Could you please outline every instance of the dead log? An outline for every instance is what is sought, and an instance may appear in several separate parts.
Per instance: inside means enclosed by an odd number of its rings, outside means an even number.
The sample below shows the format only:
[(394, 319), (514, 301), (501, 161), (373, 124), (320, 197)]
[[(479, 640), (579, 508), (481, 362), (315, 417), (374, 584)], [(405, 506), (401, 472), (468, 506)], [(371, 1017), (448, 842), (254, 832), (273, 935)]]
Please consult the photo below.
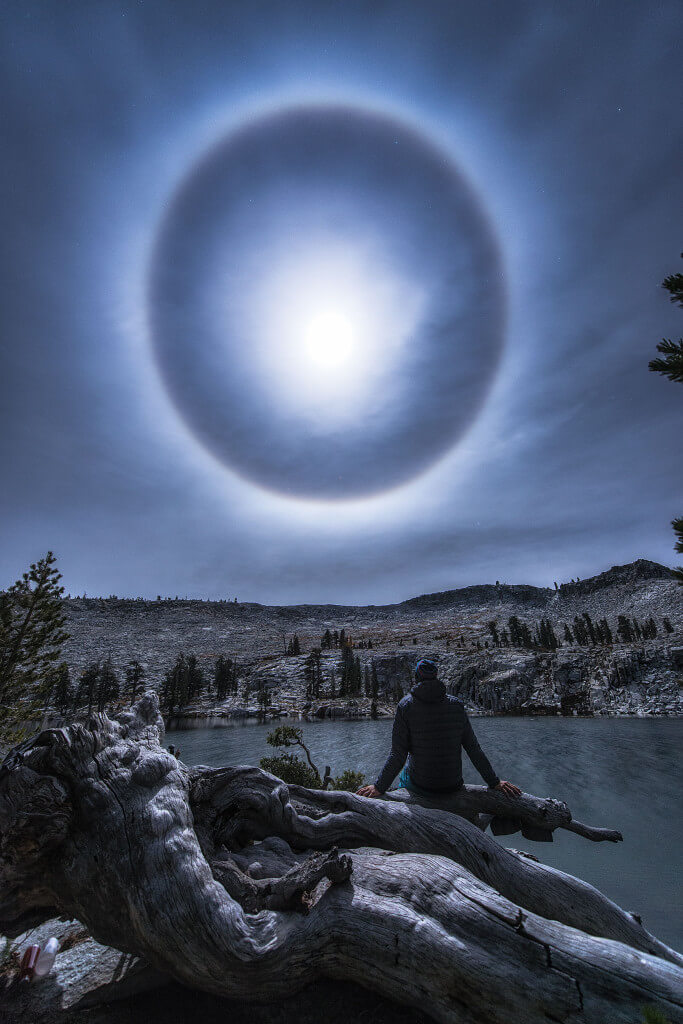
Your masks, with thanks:
[(590, 885), (504, 849), (462, 816), (400, 800), (367, 800), (351, 794), (291, 788), (256, 768), (189, 769), (162, 748), (163, 730), (155, 695), (149, 694), (116, 721), (97, 714), (86, 724), (45, 732), (10, 754), (0, 769), (0, 931), (11, 936), (48, 917), (62, 915), (82, 920), (96, 940), (137, 956), (188, 985), (233, 998), (264, 1001), (294, 992), (318, 976), (350, 979), (451, 1024), (545, 1024), (549, 1021), (641, 1023), (643, 1004), (659, 1008), (673, 1024), (683, 1021), (683, 968), (681, 958)]
[(538, 841), (552, 841), (552, 833), (557, 829), (566, 829), (595, 842), (615, 842), (624, 841), (621, 832), (611, 829), (586, 825), (573, 819), (572, 815), (566, 803), (552, 798), (541, 798), (523, 792), (519, 798), (511, 798), (502, 793), (484, 786), (467, 785), (455, 793), (444, 798), (426, 800), (403, 789), (392, 791), (388, 797), (448, 811), (457, 814), (485, 827), (490, 825), (493, 835), (507, 835), (522, 831), (526, 838)]

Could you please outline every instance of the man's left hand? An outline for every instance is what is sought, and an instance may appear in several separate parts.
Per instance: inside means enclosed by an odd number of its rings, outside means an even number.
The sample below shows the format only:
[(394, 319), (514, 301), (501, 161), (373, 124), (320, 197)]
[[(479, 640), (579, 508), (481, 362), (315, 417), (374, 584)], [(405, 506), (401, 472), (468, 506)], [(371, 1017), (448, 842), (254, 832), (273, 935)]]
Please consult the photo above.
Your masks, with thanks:
[(521, 795), (521, 789), (509, 781), (500, 780), (498, 784), (494, 787), (496, 791), (498, 791), (509, 797), (516, 798)]

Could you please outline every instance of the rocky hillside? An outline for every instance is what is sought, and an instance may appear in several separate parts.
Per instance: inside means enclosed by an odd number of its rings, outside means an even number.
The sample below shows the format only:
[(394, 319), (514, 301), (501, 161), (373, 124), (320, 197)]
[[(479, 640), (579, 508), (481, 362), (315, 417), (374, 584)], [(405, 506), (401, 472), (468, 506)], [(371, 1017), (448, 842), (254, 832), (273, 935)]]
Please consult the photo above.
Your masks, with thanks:
[[(374, 662), (380, 684), (379, 712), (391, 713), (396, 699), (409, 687), (413, 664), (422, 656), (435, 657), (452, 691), (461, 695), (472, 709), (492, 713), (682, 713), (683, 590), (667, 567), (641, 559), (589, 579), (550, 589), (497, 583), (426, 595), (388, 606), (270, 606), (224, 602), (168, 600), (70, 599), (66, 602), (70, 639), (65, 654), (75, 679), (92, 662), (110, 657), (121, 677), (127, 663), (135, 657), (145, 666), (146, 684), (159, 685), (180, 652), (196, 655), (208, 678), (219, 654), (238, 661), (239, 694), (219, 704), (206, 693), (196, 708), (202, 713), (242, 714), (257, 707), (253, 696), (262, 686), (270, 689), (272, 706), (286, 713), (306, 710), (304, 667), (306, 657), (326, 630), (345, 630), (363, 667)], [(557, 651), (494, 647), (489, 622), (504, 630), (511, 616), (516, 616), (534, 631), (541, 617), (550, 620), (562, 645)], [(325, 698), (333, 670), (338, 677), (340, 649), (323, 651), (321, 664), (323, 687), (311, 712), (368, 714), (370, 702), (361, 696), (353, 703)], [(613, 644), (576, 644), (563, 639), (564, 625), (587, 613), (594, 622), (606, 618), (615, 637)], [(657, 636), (620, 643), (616, 631), (618, 615), (643, 622), (654, 619)], [(286, 647), (296, 634), (301, 648), (300, 656), (287, 656)]]

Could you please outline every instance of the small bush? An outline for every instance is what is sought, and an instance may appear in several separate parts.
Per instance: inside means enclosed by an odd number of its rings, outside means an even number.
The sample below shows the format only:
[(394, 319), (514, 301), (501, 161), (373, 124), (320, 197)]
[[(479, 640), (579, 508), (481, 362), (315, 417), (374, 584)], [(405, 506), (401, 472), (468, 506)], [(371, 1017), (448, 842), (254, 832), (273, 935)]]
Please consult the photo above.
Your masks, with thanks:
[(366, 779), (363, 773), (349, 769), (345, 769), (339, 776), (333, 779), (332, 788), (336, 790), (355, 792), (365, 783)]
[(305, 762), (295, 755), (291, 754), (282, 754), (272, 757), (265, 757), (260, 760), (260, 768), (276, 776), (286, 783), (318, 790), (321, 786), (320, 776), (314, 771)]

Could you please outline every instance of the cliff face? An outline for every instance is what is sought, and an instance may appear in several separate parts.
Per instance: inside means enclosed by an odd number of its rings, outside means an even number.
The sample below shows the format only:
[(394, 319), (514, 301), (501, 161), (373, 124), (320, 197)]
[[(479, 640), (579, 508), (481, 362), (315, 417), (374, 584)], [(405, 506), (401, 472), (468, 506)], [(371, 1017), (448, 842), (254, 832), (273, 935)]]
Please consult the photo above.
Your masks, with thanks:
[[(648, 645), (638, 647), (625, 645), (615, 649), (565, 647), (553, 654), (508, 650), (462, 656), (446, 653), (438, 657), (440, 675), (451, 693), (459, 697), (474, 711), (504, 714), (657, 714), (672, 715), (683, 714), (683, 647)], [(415, 655), (403, 654), (375, 659), (381, 692), (389, 696), (399, 689), (406, 693), (411, 683)]]

